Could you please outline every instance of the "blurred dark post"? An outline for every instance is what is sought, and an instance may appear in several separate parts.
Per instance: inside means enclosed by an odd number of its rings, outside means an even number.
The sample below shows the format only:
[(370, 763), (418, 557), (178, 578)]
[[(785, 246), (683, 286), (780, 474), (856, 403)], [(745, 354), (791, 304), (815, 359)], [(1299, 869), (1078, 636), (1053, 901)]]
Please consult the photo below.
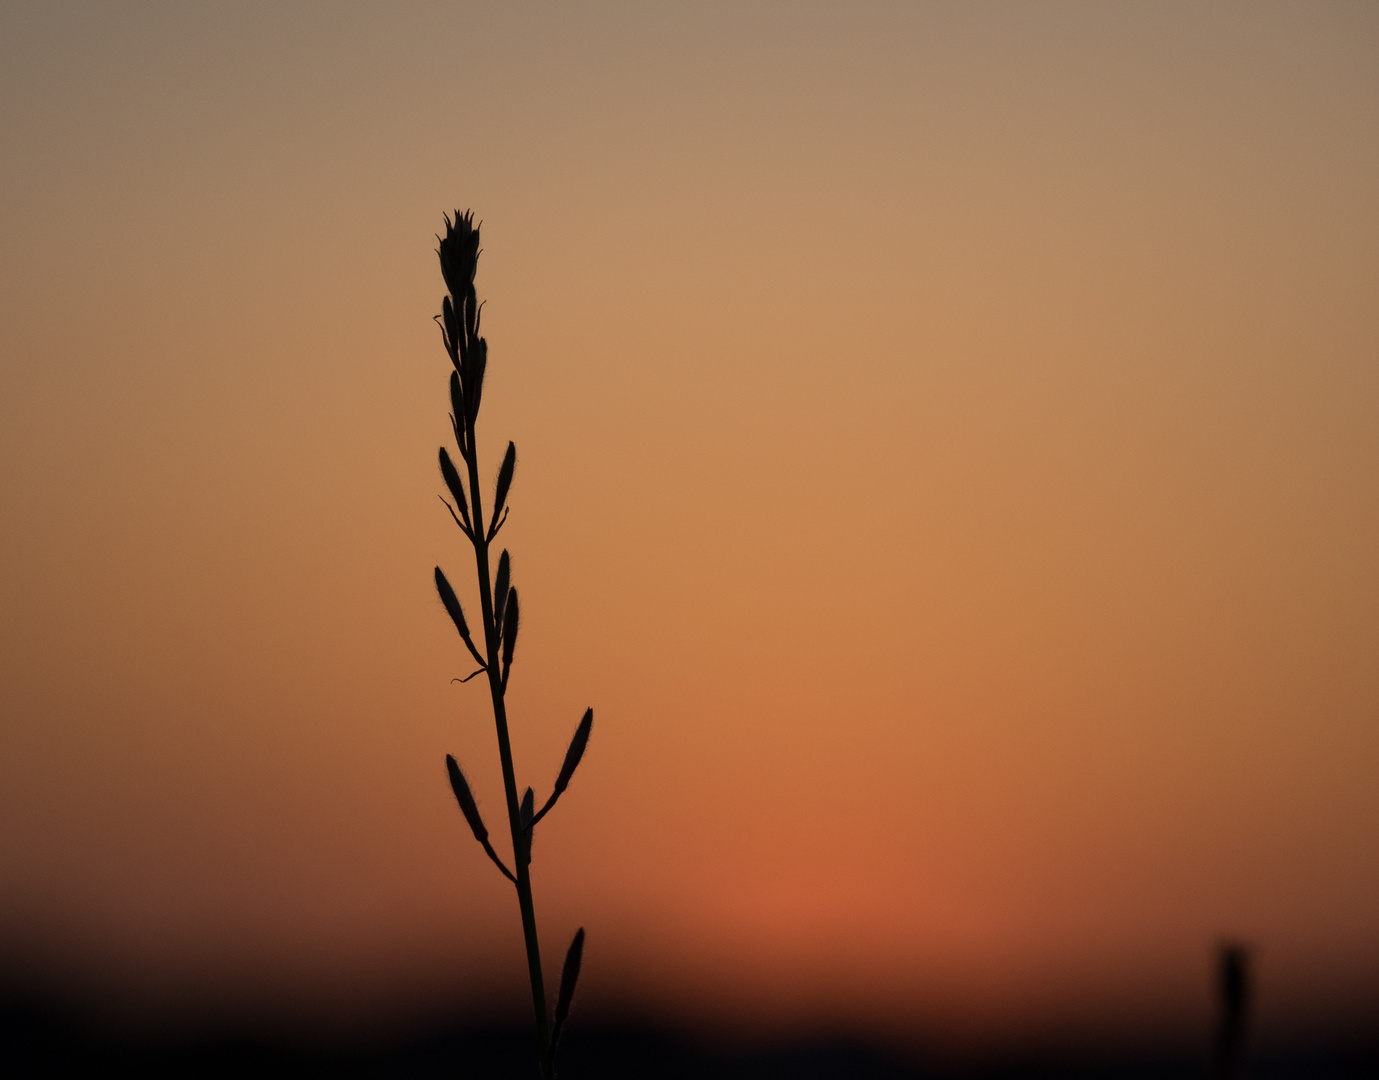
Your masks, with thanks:
[(1224, 942), (1219, 948), (1217, 964), (1217, 989), (1220, 1011), (1216, 1050), (1217, 1075), (1224, 1080), (1236, 1080), (1241, 1074), (1241, 1064), (1250, 1003), (1251, 987), (1249, 950), (1243, 944)]

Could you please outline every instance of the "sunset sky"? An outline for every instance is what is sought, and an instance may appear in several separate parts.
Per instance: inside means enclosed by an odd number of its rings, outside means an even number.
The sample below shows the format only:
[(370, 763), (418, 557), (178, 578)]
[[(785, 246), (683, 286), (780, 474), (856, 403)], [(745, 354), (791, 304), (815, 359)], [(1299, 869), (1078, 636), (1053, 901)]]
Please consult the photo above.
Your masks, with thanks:
[(1255, 946), (1261, 1038), (1326, 1034), (1379, 1010), (1379, 9), (1366, 4), (33, 4), (0, 11), (0, 960), (30, 980), (156, 1021), (208, 1009), (378, 1021), (424, 1007), (477, 1017), (524, 1003), (521, 932), (512, 892), (470, 837), (445, 781), (445, 753), (464, 761), (495, 836), (505, 827), (491, 714), (434, 592), (436, 562), (473, 598), (473, 563), (439, 499), (436, 447), (449, 439), (434, 233), (457, 206), (483, 220), (479, 285), (491, 358), (479, 432), (486, 477), (510, 438), (520, 451), (506, 540), (524, 610), (509, 699), (519, 780), (545, 794), (584, 707), (597, 717), (587, 758), (534, 845), (535, 904), (550, 972), (576, 925), (586, 926), (585, 1013), (758, 1034), (820, 1024), (937, 1044), (1206, 1032), (1212, 948), (1225, 935)]

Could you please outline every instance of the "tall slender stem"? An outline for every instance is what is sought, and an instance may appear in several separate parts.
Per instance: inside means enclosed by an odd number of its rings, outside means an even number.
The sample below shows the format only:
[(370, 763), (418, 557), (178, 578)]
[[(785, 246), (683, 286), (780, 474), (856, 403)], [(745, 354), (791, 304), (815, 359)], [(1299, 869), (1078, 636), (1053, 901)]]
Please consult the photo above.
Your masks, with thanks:
[(524, 857), (525, 845), (507, 722), (499, 656), (500, 642), (496, 627), (489, 564), (489, 543), (484, 530), (482, 500), (478, 471), (474, 421), (466, 418), (468, 445), (468, 478), (470, 487), (474, 541), (489, 681), (498, 740), (513, 849), (514, 868), (526, 947), (537, 1029), (538, 1048), (543, 1076), (548, 1079), (554, 1076), (549, 1048), (550, 1035), (528, 863)]

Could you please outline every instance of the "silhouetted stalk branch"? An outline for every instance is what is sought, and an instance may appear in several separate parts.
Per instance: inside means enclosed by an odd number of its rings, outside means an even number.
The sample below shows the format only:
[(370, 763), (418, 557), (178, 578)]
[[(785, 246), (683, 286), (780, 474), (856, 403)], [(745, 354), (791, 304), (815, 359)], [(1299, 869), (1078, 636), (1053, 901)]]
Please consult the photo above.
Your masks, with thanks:
[(466, 647), (480, 667), (460, 683), (487, 673), (497, 737), (515, 868), (510, 871), (494, 851), (467, 779), (457, 761), (447, 754), (447, 766), (454, 795), (476, 839), (496, 866), (516, 886), (523, 927), (536, 1022), (539, 1060), (544, 1078), (553, 1079), (555, 1042), (567, 1016), (580, 969), (585, 930), (579, 929), (567, 955), (558, 996), (555, 1028), (549, 1025), (529, 871), (534, 828), (565, 790), (586, 748), (592, 724), (592, 709), (587, 710), (568, 749), (553, 793), (539, 812), (534, 812), (535, 794), (529, 786), (519, 803), (505, 701), (521, 619), (518, 590), (510, 584), (511, 562), (505, 550), (499, 557), (496, 576), (490, 574), (490, 547), (510, 512), (506, 501), (514, 479), (516, 448), (510, 441), (496, 477), (489, 528), (486, 532), (475, 433), (487, 361), (487, 343), (479, 334), (481, 310), (473, 287), (480, 242), (471, 214), (457, 214), (453, 223), (448, 217), (438, 253), (448, 291), (438, 317), (444, 345), (454, 367), (449, 379), (452, 429), (465, 470), (463, 478), (443, 446), (438, 452), (439, 467), (454, 504), (441, 497), (455, 523), (469, 540), (474, 551), (484, 648), (477, 647), (457, 595), (439, 566), (434, 572), (437, 592)]
[[(526, 947), (537, 1029), (537, 1038), (545, 1075), (553, 1076), (549, 1056), (549, 1027), (528, 863), (521, 855), (525, 847), (505, 706), (505, 678), (500, 674), (499, 647), (490, 582), (488, 539), (477, 539), (484, 534), (477, 452), (471, 452), (467, 457), (474, 535), (473, 541), (487, 654), (486, 664), (496, 728), (515, 862), (517, 869), (516, 884)], [(467, 445), (475, 447), (474, 430), (475, 416), (466, 417)]]
[(464, 534), (472, 541), (473, 535), (468, 526), (457, 516), (454, 508), (442, 496), (438, 496), (449, 512), (457, 525)]
[(516, 880), (492, 847), (488, 839), (488, 832), (463, 772), (453, 756), (447, 755), (446, 760), (451, 786), (461, 810), (475, 837), (489, 857), (503, 874), (516, 885)]
[(592, 727), (593, 712), (591, 707), (584, 714), (572, 740), (554, 786), (554, 791), (542, 808), (532, 819), (528, 828), (534, 827), (552, 808), (567, 786), (584, 753)]

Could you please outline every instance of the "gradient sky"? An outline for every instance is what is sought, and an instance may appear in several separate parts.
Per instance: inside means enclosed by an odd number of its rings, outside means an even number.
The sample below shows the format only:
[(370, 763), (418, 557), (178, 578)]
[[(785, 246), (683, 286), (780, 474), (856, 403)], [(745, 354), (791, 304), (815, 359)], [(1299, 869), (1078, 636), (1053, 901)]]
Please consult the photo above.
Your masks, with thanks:
[(486, 474), (509, 437), (521, 453), (507, 540), (525, 615), (510, 697), (520, 781), (546, 789), (584, 706), (597, 711), (590, 754), (535, 846), (534, 884), (549, 967), (577, 924), (587, 925), (586, 1008), (761, 1030), (830, 1023), (937, 1041), (1206, 1029), (1210, 949), (1223, 933), (1257, 945), (1263, 1032), (1321, 1031), (1379, 1006), (1379, 14), (1368, 4), (41, 5), (6, 4), (0, 21), (0, 931), (14, 962), (147, 1014), (223, 1005), (381, 1017), (429, 1000), (463, 1013), (523, 1000), (520, 928), (511, 893), (468, 836), (443, 777), (447, 750), (464, 760), (492, 825), (503, 815), (492, 721), (438, 601), (430, 567), (472, 581), (434, 463), (448, 425), (434, 238), (443, 211), (472, 206), (484, 223), (479, 282), (492, 358), (480, 429)]

